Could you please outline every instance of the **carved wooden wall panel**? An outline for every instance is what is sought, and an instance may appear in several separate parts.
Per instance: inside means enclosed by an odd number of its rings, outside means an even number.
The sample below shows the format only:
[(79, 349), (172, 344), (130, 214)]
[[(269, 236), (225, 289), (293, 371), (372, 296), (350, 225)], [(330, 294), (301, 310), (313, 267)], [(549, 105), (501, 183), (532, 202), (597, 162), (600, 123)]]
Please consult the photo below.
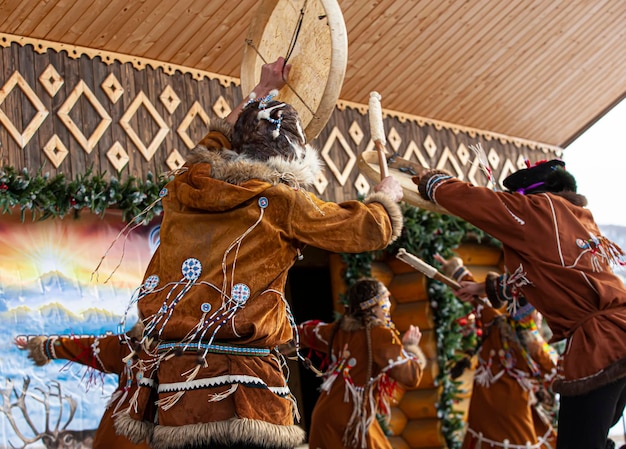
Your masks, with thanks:
[[(118, 55), (90, 55), (66, 46), (61, 49), (13, 42), (0, 44), (0, 163), (18, 168), (43, 169), (51, 174), (62, 172), (71, 178), (91, 168), (96, 172), (144, 178), (148, 172), (159, 174), (182, 166), (189, 149), (204, 135), (211, 120), (226, 116), (241, 99), (238, 81), (217, 75), (186, 72), (163, 65), (126, 61)], [(481, 144), (488, 156), (498, 182), (510, 173), (524, 166), (524, 160), (536, 161), (560, 156), (560, 149), (479, 130), (469, 129), (383, 109), (388, 150), (427, 167), (444, 169), (477, 185), (486, 185), (488, 180), (477, 164), (470, 146)], [(312, 144), (319, 150), (327, 168), (314, 185), (315, 192), (324, 199), (338, 201), (368, 194), (372, 184), (358, 171), (357, 158), (362, 151), (373, 148), (370, 136), (367, 106), (340, 101), (326, 127)]]

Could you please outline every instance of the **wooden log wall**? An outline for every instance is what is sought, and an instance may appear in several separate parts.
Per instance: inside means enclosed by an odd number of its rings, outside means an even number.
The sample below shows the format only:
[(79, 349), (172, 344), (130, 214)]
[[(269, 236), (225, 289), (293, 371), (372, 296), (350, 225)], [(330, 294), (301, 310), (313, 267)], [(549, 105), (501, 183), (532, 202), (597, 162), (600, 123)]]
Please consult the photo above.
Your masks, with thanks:
[[(2, 34), (0, 43), (0, 163), (20, 169), (26, 167), (33, 171), (42, 167), (52, 175), (62, 172), (70, 179), (92, 167), (94, 172), (106, 172), (122, 178), (129, 176), (144, 178), (148, 172), (159, 174), (182, 166), (189, 149), (204, 135), (211, 120), (226, 116), (241, 99), (238, 79), (162, 65), (154, 61), (146, 62), (114, 54), (90, 54), (84, 49), (43, 41), (12, 41)], [(474, 129), (469, 129), (383, 109), (389, 151), (428, 167), (445, 169), (478, 185), (486, 185), (487, 179), (476, 164), (470, 145), (483, 144), (498, 181), (524, 165), (525, 158), (532, 161), (560, 156), (560, 149)], [(317, 194), (327, 200), (340, 201), (369, 193), (372, 184), (358, 171), (357, 158), (362, 151), (374, 148), (370, 138), (367, 106), (340, 101), (329, 122), (312, 144), (319, 149), (327, 169), (314, 186)]]

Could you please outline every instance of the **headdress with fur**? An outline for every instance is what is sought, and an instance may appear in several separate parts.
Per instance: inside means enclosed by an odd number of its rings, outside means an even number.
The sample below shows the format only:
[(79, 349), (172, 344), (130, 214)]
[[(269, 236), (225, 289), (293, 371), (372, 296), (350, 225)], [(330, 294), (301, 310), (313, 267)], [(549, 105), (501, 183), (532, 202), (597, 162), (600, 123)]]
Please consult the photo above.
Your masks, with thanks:
[(566, 192), (571, 192), (576, 193), (577, 187), (575, 177), (565, 170), (565, 162), (559, 159), (538, 162), (533, 166), (529, 166), (528, 168), (520, 170), (510, 175), (504, 179), (503, 184), (509, 191), (526, 194), (549, 192), (555, 193)]
[(297, 111), (291, 105), (275, 101), (250, 101), (243, 110), (234, 126), (232, 140), (232, 147), (235, 152), (255, 159), (264, 161), (276, 156), (289, 160), (300, 159), (304, 157), (306, 140)]

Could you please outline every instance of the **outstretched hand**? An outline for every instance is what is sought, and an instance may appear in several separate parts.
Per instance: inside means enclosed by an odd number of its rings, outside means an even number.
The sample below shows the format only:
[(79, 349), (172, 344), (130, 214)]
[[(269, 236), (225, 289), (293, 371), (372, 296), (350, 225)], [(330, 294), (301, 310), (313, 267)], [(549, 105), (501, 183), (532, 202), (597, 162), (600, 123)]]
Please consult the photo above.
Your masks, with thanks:
[(453, 293), (460, 299), (465, 302), (469, 302), (473, 300), (478, 297), (481, 297), (485, 295), (485, 284), (471, 281), (460, 281), (461, 288), (460, 288)]
[(27, 337), (23, 336), (17, 336), (16, 338), (15, 336), (14, 343), (15, 345), (18, 349), (23, 350), (27, 348), (27, 344), (28, 340)]
[(403, 197), (403, 192), (402, 187), (399, 181), (392, 176), (387, 176), (378, 184), (374, 188), (374, 192), (381, 192), (386, 194), (396, 202), (400, 202)]
[(418, 326), (410, 325), (408, 330), (403, 334), (402, 341), (404, 345), (417, 345), (421, 339), (422, 335)]

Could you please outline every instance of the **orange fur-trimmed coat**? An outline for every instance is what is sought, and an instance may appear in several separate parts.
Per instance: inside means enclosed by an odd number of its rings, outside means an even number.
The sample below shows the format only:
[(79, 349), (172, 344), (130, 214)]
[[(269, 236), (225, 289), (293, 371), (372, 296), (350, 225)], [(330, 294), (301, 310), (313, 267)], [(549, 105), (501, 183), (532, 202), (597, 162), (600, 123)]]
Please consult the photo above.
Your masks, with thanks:
[(300, 324), (300, 345), (326, 354), (331, 362), (330, 367), (324, 374), (324, 381), (320, 395), (313, 411), (308, 442), (311, 449), (359, 448), (378, 449), (392, 449), (376, 417), (382, 406), (388, 406), (390, 390), (396, 383), (405, 388), (416, 388), (421, 379), (426, 360), (418, 345), (404, 345), (395, 331), (377, 319), (369, 328), (369, 337), (363, 323), (347, 315), (340, 322), (331, 324), (313, 321)]
[(245, 444), (287, 449), (301, 444), (305, 438), (304, 431), (294, 422), (297, 406), (287, 384), (282, 356), (273, 349), (292, 340), (295, 327), (285, 296), (285, 287), (288, 271), (308, 244), (332, 252), (359, 252), (382, 249), (398, 236), (402, 228), (402, 214), (397, 203), (383, 193), (374, 193), (363, 201), (326, 202), (304, 189), (316, 179), (320, 165), (316, 154), (309, 146), (303, 158), (292, 161), (276, 158), (263, 162), (240, 156), (229, 150), (229, 128), (220, 128), (209, 134), (184, 166), (162, 192), (163, 217), (160, 233), (160, 244), (149, 264), (136, 303), (146, 327), (142, 350), (138, 352), (136, 365), (142, 374), (134, 409), (116, 420), (117, 430), (136, 441), (147, 440), (154, 449), (176, 448), (182, 445)]

